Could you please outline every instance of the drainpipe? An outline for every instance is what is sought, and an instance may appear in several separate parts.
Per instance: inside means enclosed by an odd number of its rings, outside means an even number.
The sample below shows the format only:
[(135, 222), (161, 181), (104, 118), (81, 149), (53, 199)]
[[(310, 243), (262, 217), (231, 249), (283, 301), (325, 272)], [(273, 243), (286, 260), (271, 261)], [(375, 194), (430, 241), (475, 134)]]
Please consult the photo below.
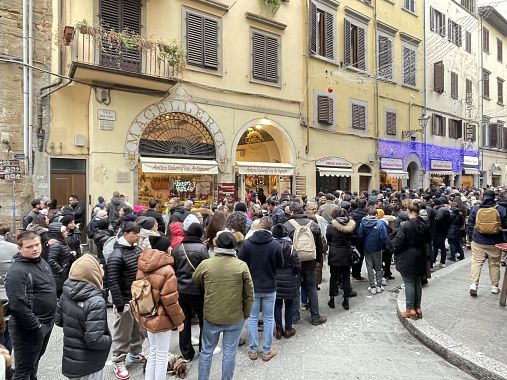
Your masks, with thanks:
[(32, 157), (33, 133), (33, 68), (33, 0), (29, 0), (28, 11), (28, 79), (28, 144), (27, 151), (28, 149), (28, 154), (26, 158), (27, 162), (27, 168), (31, 173), (33, 169)]
[(28, 91), (29, 93), (28, 78), (28, 35), (27, 14), (28, 10), (27, 4), (27, 0), (22, 0), (22, 39), (23, 61), (23, 149), (25, 160), (25, 174), (29, 173), (28, 160), (29, 156), (28, 147), (28, 137), (29, 115), (28, 111), (29, 105), (29, 98)]
[[(480, 122), (480, 131), (484, 133), (480, 133), (481, 139), (478, 138), (481, 158), (482, 186), (484, 186), (488, 182), (484, 172), (484, 148), (485, 144), (487, 127), (483, 127), (484, 119), (484, 97), (482, 96), (483, 92), (484, 81), (483, 74), (483, 39), (482, 35), (483, 31), (483, 20), (482, 16), (479, 11), (480, 23), (480, 42), (479, 46), (480, 60), (480, 71), (479, 73), (480, 77), (479, 82), (481, 85), (479, 89), (480, 103), (480, 113), (481, 117)], [(479, 177), (479, 186), (481, 185)]]
[[(426, 118), (427, 106), (427, 73), (426, 71), (427, 67), (426, 44), (426, 0), (424, 0), (423, 3), (423, 109), (422, 113)], [(422, 133), (423, 135), (423, 151), (424, 155), (423, 160), (423, 188), (428, 187), (429, 183), (427, 176), (427, 122), (423, 129)]]
[[(377, 1), (375, 0), (374, 3), (374, 12), (373, 16), (374, 34), (374, 45), (375, 79), (375, 100), (374, 104), (375, 120), (375, 158), (379, 163), (380, 159), (378, 156), (379, 132), (379, 92), (378, 75), (379, 71), (378, 48), (377, 21)], [(376, 188), (380, 188), (380, 164), (379, 165), (378, 175), (376, 177)]]
[[(308, 38), (307, 43), (305, 55), (306, 59), (305, 58), (306, 76), (305, 80), (306, 86), (305, 90), (306, 94), (306, 117), (307, 121), (306, 132), (306, 140), (305, 153), (308, 155), (310, 148), (310, 124), (309, 115), (310, 111), (309, 106), (309, 93), (308, 89), (309, 83), (309, 53)], [(307, 1), (306, 26), (306, 30), (309, 30), (309, 24), (310, 6), (310, 1)]]

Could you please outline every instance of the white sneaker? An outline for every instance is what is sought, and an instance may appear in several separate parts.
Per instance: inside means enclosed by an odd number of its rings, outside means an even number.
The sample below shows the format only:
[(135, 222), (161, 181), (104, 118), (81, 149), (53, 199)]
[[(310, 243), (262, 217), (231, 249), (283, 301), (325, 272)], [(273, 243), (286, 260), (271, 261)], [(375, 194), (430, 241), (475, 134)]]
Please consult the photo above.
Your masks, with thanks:
[(500, 290), (498, 286), (492, 285), (491, 286), (491, 293), (496, 294), (500, 293)]
[(124, 362), (119, 362), (117, 363), (113, 363), (113, 371), (117, 379), (124, 380), (129, 379), (129, 373), (126, 367)]
[(216, 346), (213, 352), (213, 355), (215, 355), (219, 354), (222, 350), (220, 347)]
[(372, 294), (375, 295), (377, 292), (376, 288), (374, 287), (368, 287), (368, 291)]
[(191, 342), (192, 346), (198, 346), (199, 344), (199, 339), (193, 336), (191, 338)]
[(387, 286), (387, 280), (386, 278), (382, 278), (381, 283), (382, 286)]
[(384, 290), (384, 289), (381, 285), (379, 288), (377, 285), (376, 289), (376, 293), (378, 294), (383, 292)]
[(439, 267), (444, 268), (448, 265), (445, 265), (447, 264), (441, 263), (440, 262)]
[(473, 283), (471, 283), (470, 286), (470, 295), (473, 296), (477, 296), (477, 291), (478, 287), (477, 284)]

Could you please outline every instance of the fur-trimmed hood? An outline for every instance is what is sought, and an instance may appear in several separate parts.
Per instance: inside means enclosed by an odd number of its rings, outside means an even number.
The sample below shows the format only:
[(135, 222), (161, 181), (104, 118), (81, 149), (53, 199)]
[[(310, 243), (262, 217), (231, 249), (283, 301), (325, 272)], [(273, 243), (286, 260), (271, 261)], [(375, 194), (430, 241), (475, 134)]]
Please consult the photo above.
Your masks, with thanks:
[(380, 220), (382, 220), (388, 223), (392, 223), (396, 220), (396, 216), (392, 215), (384, 215), (384, 217)]
[[(346, 223), (347, 224), (342, 224), (343, 220), (341, 220), (333, 219), (331, 223), (332, 227), (341, 232), (346, 233), (351, 233), (355, 230), (356, 223), (353, 219), (349, 219)], [(344, 218), (340, 218), (338, 219), (342, 219)]]

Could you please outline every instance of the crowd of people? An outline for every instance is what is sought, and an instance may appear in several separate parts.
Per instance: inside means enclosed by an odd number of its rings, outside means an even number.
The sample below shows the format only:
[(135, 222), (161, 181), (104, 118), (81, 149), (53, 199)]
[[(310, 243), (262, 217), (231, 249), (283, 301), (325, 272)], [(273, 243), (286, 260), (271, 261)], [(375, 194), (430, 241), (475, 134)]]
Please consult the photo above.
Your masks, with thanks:
[[(222, 335), (222, 379), (233, 379), (238, 347), (246, 343), (248, 359), (269, 361), (278, 354), (272, 340), (289, 339), (296, 334), (295, 324), (308, 313), (310, 324), (316, 326), (327, 322), (319, 307), (319, 293), (323, 266), (327, 262), (330, 274), (327, 306), (335, 310), (335, 299), (342, 293), (342, 308), (349, 310), (357, 293), (352, 287), (364, 286), (371, 295), (381, 294), (389, 281), (394, 279), (391, 267), (394, 263), (405, 285), (406, 309), (401, 315), (405, 318), (422, 319), (422, 285), (428, 282), (434, 267), (465, 258), (464, 246), (471, 250), (471, 271), (470, 296), (477, 296), (482, 265), (488, 259), (491, 293), (499, 294), (500, 266), (506, 262), (496, 245), (504, 241), (503, 230), (507, 230), (507, 191), (489, 188), (481, 190), (431, 187), (417, 190), (319, 193), (315, 199), (273, 192), (269, 197), (251, 190), (245, 202), (223, 202), (213, 207), (195, 207), (193, 200), (168, 199), (168, 213), (163, 215), (156, 200), (150, 200), (148, 206), (131, 205), (116, 192), (109, 203), (100, 196), (85, 226), (86, 207), (72, 194), (67, 206), (57, 210), (55, 201), (35, 199), (23, 220), (24, 231), (17, 236), (16, 244), (9, 242), (10, 226), (0, 224), (0, 254), (5, 305), (1, 311), (10, 316), (7, 327), (0, 323), (0, 341), (6, 348), (0, 355), (6, 358), (14, 351), (13, 379), (36, 378), (38, 363), (46, 349), (54, 324), (64, 329), (62, 372), (69, 379), (102, 380), (105, 363), (110, 354), (115, 376), (122, 380), (130, 378), (128, 367), (134, 363), (144, 363), (146, 380), (166, 379), (167, 370), (184, 373), (186, 364), (198, 356), (199, 379), (209, 379), (213, 355), (219, 352), (218, 343)], [(170, 356), (171, 330), (179, 333), (179, 353)], [(113, 306), (114, 323), (110, 331), (107, 321), (107, 306)], [(81, 251), (81, 233), (88, 235), (89, 247), (86, 253)], [(198, 336), (191, 335), (194, 322), (200, 327)], [(143, 355), (143, 344), (148, 338), (148, 356)]]

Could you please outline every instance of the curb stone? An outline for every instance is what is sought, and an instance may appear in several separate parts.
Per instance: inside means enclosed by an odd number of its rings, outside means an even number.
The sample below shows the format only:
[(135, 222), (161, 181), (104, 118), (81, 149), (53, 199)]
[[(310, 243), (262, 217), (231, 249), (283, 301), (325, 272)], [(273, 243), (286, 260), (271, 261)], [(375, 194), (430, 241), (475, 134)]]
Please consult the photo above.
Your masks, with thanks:
[[(402, 318), (400, 314), (405, 308), (405, 290), (402, 288), (397, 298), (397, 314), (401, 322), (407, 329), (407, 330), (429, 348), (460, 369), (482, 380), (503, 380), (507, 379), (507, 366), (498, 361), (467, 347), (445, 334), (428, 323), (424, 319), (416, 320)], [(445, 277), (447, 274), (459, 269), (470, 264), (470, 259), (468, 258), (441, 270), (436, 271), (432, 276), (433, 280)]]

